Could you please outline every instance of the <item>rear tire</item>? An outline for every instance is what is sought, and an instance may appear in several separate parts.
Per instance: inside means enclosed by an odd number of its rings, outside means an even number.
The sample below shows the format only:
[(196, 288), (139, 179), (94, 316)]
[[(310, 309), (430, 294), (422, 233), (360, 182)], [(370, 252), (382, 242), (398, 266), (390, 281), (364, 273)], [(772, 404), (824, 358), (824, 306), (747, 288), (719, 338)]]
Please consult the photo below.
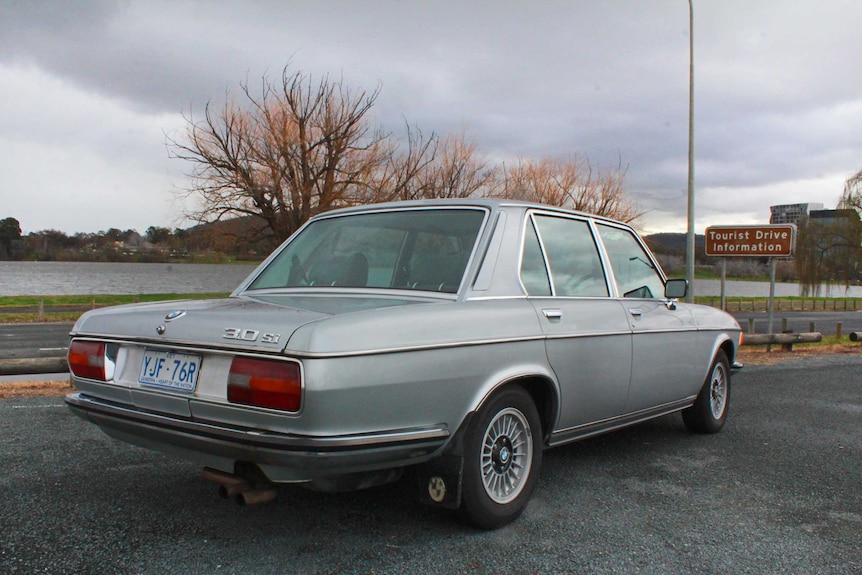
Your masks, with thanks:
[(723, 350), (719, 350), (711, 366), (706, 380), (693, 406), (682, 412), (683, 421), (689, 430), (696, 433), (709, 434), (716, 433), (721, 430), (726, 420), (729, 407), (731, 385), (729, 363), (727, 356)]
[(465, 451), (462, 500), (459, 515), (465, 522), (482, 529), (497, 529), (516, 519), (525, 509), (535, 487), (542, 458), (541, 424), (536, 406), (531, 396), (522, 387), (509, 387), (494, 395), (479, 411), (473, 421), (466, 442)]

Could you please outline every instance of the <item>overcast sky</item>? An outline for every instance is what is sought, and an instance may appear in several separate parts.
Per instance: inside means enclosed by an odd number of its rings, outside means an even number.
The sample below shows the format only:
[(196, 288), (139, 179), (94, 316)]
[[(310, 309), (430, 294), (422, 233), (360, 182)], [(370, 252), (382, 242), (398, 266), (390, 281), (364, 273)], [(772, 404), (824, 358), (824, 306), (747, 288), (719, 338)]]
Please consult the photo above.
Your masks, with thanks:
[[(382, 90), (373, 110), (375, 122), (393, 131), (408, 123), (442, 135), (465, 128), (484, 154), (497, 159), (580, 154), (602, 169), (627, 166), (626, 190), (647, 213), (639, 223), (645, 232), (686, 231), (689, 76), (689, 13), (687, 0), (447, 1), (443, 0), (343, 1), (76, 1), (0, 0), (0, 218), (18, 218), (24, 233), (54, 228), (68, 233), (186, 226), (176, 191), (187, 186), (188, 164), (169, 157), (165, 135), (178, 135), (186, 116), (266, 75), (277, 79), (286, 63), (315, 77), (328, 73), (343, 78), (349, 87)], [(694, 0), (696, 228), (700, 234), (707, 225), (767, 223), (772, 204), (817, 202), (834, 209), (847, 179), (862, 168), (862, 3), (855, 0)]]

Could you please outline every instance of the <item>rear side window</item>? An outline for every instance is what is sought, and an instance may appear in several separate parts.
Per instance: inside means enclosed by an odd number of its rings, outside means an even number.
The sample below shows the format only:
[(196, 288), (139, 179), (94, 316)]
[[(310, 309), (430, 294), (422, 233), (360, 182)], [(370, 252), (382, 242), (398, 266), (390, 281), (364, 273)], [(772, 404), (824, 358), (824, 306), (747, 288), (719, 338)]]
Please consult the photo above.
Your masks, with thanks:
[(552, 293), (546, 265), (535, 227), (530, 219), (526, 227), (523, 247), (520, 273), (522, 282), (529, 296), (550, 296)]
[[(533, 217), (538, 243), (547, 266), (554, 295), (568, 297), (607, 297), (609, 293), (597, 247), (588, 223), (582, 220), (553, 216), (537, 215)], [(530, 285), (540, 286), (538, 280), (533, 280), (540, 275), (526, 266), (533, 239), (528, 235), (525, 239), (524, 254), (522, 264), (522, 280), (530, 295), (547, 295), (533, 292)], [(535, 262), (539, 259), (532, 255), (532, 261)]]
[(610, 259), (619, 293), (624, 297), (643, 298), (661, 298), (664, 294), (664, 285), (661, 275), (652, 262), (651, 258), (630, 230), (600, 224), (598, 227), (600, 236)]

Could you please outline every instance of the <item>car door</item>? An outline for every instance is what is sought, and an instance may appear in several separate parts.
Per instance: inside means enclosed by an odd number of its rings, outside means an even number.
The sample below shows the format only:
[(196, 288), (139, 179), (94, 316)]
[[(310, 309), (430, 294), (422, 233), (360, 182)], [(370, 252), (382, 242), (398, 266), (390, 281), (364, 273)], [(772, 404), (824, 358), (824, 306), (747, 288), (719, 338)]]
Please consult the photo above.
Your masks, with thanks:
[(632, 330), (632, 364), (631, 381), (626, 411), (630, 413), (653, 408), (684, 400), (697, 390), (705, 372), (703, 346), (688, 305), (664, 299), (664, 281), (654, 261), (633, 232), (628, 228), (606, 224), (596, 224), (612, 270), (612, 275), (618, 296)]
[(589, 220), (534, 212), (526, 221), (521, 266), (521, 280), (536, 311), (545, 336), (548, 359), (559, 381), (561, 401), (560, 416), (555, 436), (559, 439), (588, 433), (590, 425), (616, 417), (624, 411), (629, 384), (632, 346), (629, 323), (619, 302), (610, 297), (608, 285)]

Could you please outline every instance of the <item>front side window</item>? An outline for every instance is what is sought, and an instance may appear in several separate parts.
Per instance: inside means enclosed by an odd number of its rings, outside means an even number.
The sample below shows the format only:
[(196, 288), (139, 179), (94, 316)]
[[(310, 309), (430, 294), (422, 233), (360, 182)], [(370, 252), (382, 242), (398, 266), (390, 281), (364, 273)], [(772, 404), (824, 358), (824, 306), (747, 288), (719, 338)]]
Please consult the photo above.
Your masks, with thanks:
[(597, 228), (610, 260), (619, 293), (624, 297), (643, 298), (661, 298), (664, 294), (664, 285), (661, 275), (652, 262), (652, 260), (631, 231), (621, 228), (600, 224)]
[(423, 209), (346, 215), (318, 220), (308, 225), (291, 241), (253, 282), (248, 289), (261, 289), (291, 287), (360, 287), (410, 289), (456, 294), (485, 217), (485, 211), (476, 209)]

